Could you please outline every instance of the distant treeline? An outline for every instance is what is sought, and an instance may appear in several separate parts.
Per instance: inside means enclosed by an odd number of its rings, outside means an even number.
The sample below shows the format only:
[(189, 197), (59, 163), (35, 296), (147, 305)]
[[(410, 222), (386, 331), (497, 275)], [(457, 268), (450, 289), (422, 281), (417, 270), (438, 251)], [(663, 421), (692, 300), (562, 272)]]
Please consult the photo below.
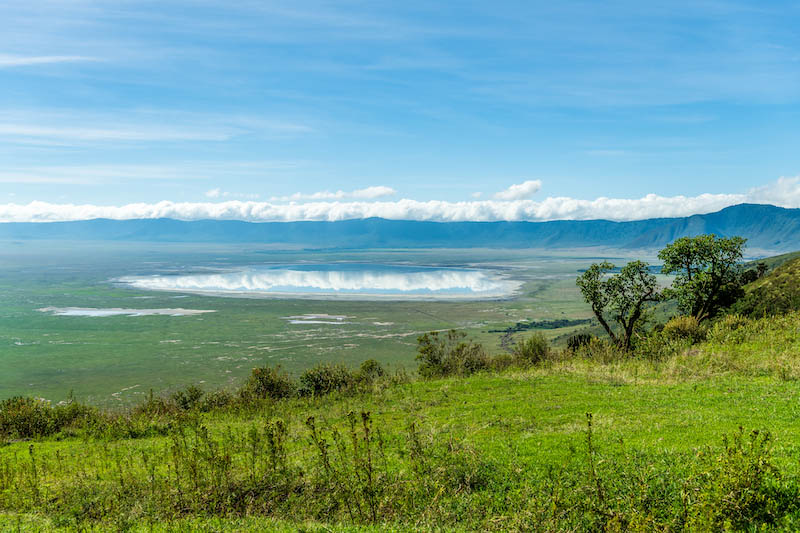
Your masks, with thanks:
[(590, 319), (557, 319), (553, 320), (527, 321), (522, 322), (518, 322), (514, 325), (503, 329), (491, 329), (487, 331), (490, 333), (500, 333), (511, 334), (536, 329), (556, 329), (587, 324), (593, 321)]

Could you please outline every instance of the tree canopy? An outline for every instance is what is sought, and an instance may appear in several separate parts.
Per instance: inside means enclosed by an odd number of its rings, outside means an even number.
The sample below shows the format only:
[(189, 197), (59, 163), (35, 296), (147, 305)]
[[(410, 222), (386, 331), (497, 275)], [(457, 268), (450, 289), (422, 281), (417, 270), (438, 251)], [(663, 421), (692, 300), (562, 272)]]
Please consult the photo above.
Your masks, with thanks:
[[(626, 350), (630, 348), (632, 336), (645, 317), (646, 303), (660, 300), (656, 277), (649, 271), (647, 263), (640, 261), (632, 261), (621, 268), (617, 274), (609, 275), (616, 267), (608, 262), (592, 264), (576, 281), (586, 301), (590, 304), (595, 315), (612, 340)], [(608, 321), (607, 317), (619, 324), (619, 333), (615, 333)]]
[(664, 263), (662, 270), (663, 274), (672, 274), (676, 276), (670, 289), (665, 290), (665, 297), (677, 299), (679, 309), (683, 313), (693, 316), (701, 321), (711, 318), (717, 314), (719, 310), (732, 304), (742, 293), (739, 263), (743, 256), (743, 250), (746, 240), (741, 237), (722, 238), (711, 234), (680, 238), (660, 251), (658, 256)]

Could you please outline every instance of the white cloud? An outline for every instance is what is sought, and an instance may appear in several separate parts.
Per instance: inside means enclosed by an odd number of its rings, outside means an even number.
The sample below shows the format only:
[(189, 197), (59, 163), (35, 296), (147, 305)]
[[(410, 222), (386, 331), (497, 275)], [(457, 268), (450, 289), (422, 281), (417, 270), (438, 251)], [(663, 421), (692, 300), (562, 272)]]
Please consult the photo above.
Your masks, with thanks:
[(28, 204), (0, 204), (0, 222), (36, 222), (78, 220), (97, 218), (126, 219), (149, 218), (172, 218), (186, 220), (211, 219), (230, 219), (250, 221), (299, 221), (303, 220), (332, 221), (376, 217), (398, 220), (454, 221), (537, 221), (567, 219), (579, 220), (602, 219), (622, 221), (661, 217), (679, 217), (711, 212), (740, 203), (772, 203), (783, 207), (800, 208), (800, 176), (791, 178), (784, 178), (741, 194), (703, 194), (691, 197), (683, 196), (666, 197), (652, 194), (637, 199), (601, 198), (586, 200), (564, 197), (550, 197), (538, 202), (529, 200), (499, 201), (495, 200), (452, 202), (403, 199), (395, 201), (322, 201), (302, 203), (279, 204), (267, 202), (229, 200), (221, 202), (178, 202), (138, 203), (116, 206), (57, 204), (36, 201)]
[(483, 193), (481, 192), (474, 192), (469, 195), (473, 198), (478, 199), (481, 197), (482, 197)]
[(0, 68), (25, 66), (60, 63), (96, 61), (99, 59), (93, 57), (81, 56), (24, 56), (5, 54), (0, 54)]
[(220, 197), (222, 191), (218, 188), (214, 188), (216, 189), (212, 189), (205, 192), (205, 196), (211, 198), (216, 198)]
[(356, 199), (375, 199), (383, 197), (395, 195), (398, 191), (386, 186), (372, 186), (365, 188), (352, 191), (347, 191), (339, 190), (335, 192), (327, 191), (322, 191), (309, 194), (300, 193), (296, 193), (286, 196), (273, 196), (270, 200), (274, 202), (287, 202), (323, 200), (338, 200), (351, 198)]
[(765, 203), (789, 207), (796, 207), (800, 206), (800, 176), (794, 177), (781, 177), (775, 182), (762, 186), (751, 189), (748, 194), (748, 201), (756, 203)]
[(494, 198), (498, 200), (509, 201), (528, 199), (541, 189), (542, 182), (539, 180), (529, 180), (519, 184), (512, 185), (507, 189), (495, 194)]

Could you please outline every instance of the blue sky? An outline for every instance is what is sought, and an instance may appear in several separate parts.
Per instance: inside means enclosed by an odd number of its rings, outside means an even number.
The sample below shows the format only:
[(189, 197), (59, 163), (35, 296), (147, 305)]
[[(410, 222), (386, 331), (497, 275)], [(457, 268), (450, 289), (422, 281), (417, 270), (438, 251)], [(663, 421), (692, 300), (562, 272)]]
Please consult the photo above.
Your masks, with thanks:
[(187, 218), (211, 216), (250, 219), (329, 219), (383, 214), (399, 218), (458, 219), (637, 218), (707, 211), (742, 201), (760, 201), (800, 208), (800, 31), (800, 4), (793, 2), (639, 2), (449, 2), (163, 1), (7, 0), (0, 4), (0, 221), (169, 215)]

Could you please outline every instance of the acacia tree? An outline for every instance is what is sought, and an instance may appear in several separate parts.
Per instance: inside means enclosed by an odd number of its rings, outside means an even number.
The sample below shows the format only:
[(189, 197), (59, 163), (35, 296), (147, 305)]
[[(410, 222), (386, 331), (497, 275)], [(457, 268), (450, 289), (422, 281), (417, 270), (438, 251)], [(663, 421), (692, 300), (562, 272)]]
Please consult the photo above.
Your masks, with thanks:
[[(590, 304), (597, 319), (613, 341), (625, 350), (630, 349), (632, 335), (645, 316), (646, 304), (660, 299), (656, 277), (649, 271), (647, 262), (634, 261), (624, 265), (617, 274), (609, 275), (616, 267), (608, 262), (592, 264), (576, 281), (586, 301)], [(619, 324), (619, 333), (615, 333), (607, 320), (607, 316)]]
[(739, 267), (746, 239), (740, 237), (722, 238), (710, 234), (693, 237), (681, 237), (660, 251), (658, 257), (664, 262), (662, 273), (676, 275), (671, 288), (665, 291), (665, 297), (676, 298), (681, 312), (695, 317), (699, 322), (713, 317), (723, 308), (733, 303), (742, 293), (742, 280)]

